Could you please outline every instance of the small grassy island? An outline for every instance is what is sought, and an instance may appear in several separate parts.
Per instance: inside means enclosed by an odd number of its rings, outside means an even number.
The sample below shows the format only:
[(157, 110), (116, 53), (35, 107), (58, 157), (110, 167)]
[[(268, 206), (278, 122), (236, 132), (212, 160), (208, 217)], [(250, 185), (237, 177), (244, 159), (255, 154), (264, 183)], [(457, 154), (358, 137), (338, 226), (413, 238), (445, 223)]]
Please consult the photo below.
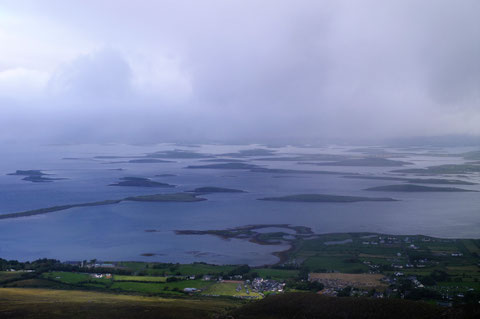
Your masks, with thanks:
[(212, 156), (213, 155), (206, 154), (190, 151), (178, 149), (173, 150), (161, 151), (147, 154), (146, 157), (151, 158), (173, 159), (194, 159), (211, 158)]
[(166, 188), (170, 188), (175, 187), (174, 185), (170, 185), (170, 184), (153, 181), (147, 178), (137, 177), (124, 177), (120, 179), (121, 181), (117, 183), (111, 184), (108, 186), (123, 186), (144, 187), (153, 187)]
[(14, 173), (10, 173), (6, 175), (11, 175), (28, 176), (43, 176), (48, 174), (44, 173), (40, 170), (16, 170), (16, 172)]
[[(307, 170), (283, 169), (260, 168), (253, 168), (250, 172), (261, 173), (283, 174), (320, 174), (343, 175), (347, 174), (348, 175), (350, 173), (340, 172), (329, 171)], [(352, 175), (354, 175), (353, 172)]]
[(271, 201), (299, 202), (337, 202), (346, 203), (368, 201), (396, 201), (395, 199), (389, 198), (373, 198), (369, 197), (347, 196), (336, 195), (322, 194), (299, 194), (297, 195), (292, 195), (277, 197), (273, 197), (261, 198), (258, 200)]
[(264, 158), (257, 158), (254, 160), (261, 161), (267, 161), (288, 162), (293, 162), (316, 161), (338, 161), (348, 159), (348, 157), (344, 155), (332, 154), (301, 154), (303, 155), (287, 156), (268, 157)]
[(365, 190), (372, 191), (381, 191), (402, 192), (477, 192), (474, 190), (470, 190), (452, 187), (435, 187), (419, 185), (409, 184), (405, 184), (401, 185), (390, 185), (368, 188)]
[(245, 157), (266, 156), (272, 156), (276, 155), (276, 151), (271, 150), (267, 149), (258, 148), (256, 149), (241, 150), (235, 153), (220, 154), (222, 155), (220, 156), (235, 157)]
[(221, 193), (245, 193), (245, 191), (241, 190), (228, 188), (216, 187), (206, 186), (208, 187), (203, 187), (197, 188), (189, 192), (191, 192), (199, 194)]
[(191, 165), (186, 167), (186, 168), (191, 169), (251, 169), (258, 168), (258, 166), (253, 164), (249, 164), (238, 162), (230, 162), (228, 163), (213, 164), (201, 165)]
[(225, 158), (215, 158), (213, 159), (204, 159), (199, 161), (203, 162), (207, 162), (222, 163), (228, 162), (235, 163), (241, 163), (246, 161), (244, 160), (239, 159)]
[(476, 185), (477, 183), (460, 180), (445, 179), (439, 178), (409, 178), (390, 176), (380, 176), (358, 175), (347, 175), (343, 178), (360, 179), (377, 180), (381, 180), (400, 181), (413, 184), (435, 184), (458, 185)]
[(334, 162), (311, 163), (309, 164), (313, 164), (323, 166), (352, 166), (373, 167), (394, 167), (408, 165), (413, 164), (408, 162), (402, 161), (392, 160), (384, 158), (376, 157), (367, 157), (369, 158), (355, 159), (347, 159)]
[(37, 183), (52, 182), (56, 180), (63, 180), (66, 178), (57, 178), (45, 177), (46, 175), (50, 175), (45, 173), (40, 170), (18, 170), (14, 173), (10, 173), (6, 175), (12, 175), (25, 176), (22, 180), (33, 182)]
[(128, 163), (143, 163), (147, 164), (148, 163), (172, 163), (173, 161), (164, 160), (148, 158), (141, 158), (143, 159), (139, 159), (129, 160)]
[(160, 194), (148, 195), (140, 196), (128, 197), (123, 200), (127, 201), (131, 201), (152, 202), (192, 202), (205, 201), (206, 199), (197, 197), (197, 194), (189, 193), (173, 193), (171, 194)]
[(425, 168), (407, 169), (403, 169), (392, 171), (398, 173), (409, 173), (430, 175), (439, 174), (459, 174), (480, 173), (480, 165), (476, 164), (446, 164), (444, 165), (432, 166)]

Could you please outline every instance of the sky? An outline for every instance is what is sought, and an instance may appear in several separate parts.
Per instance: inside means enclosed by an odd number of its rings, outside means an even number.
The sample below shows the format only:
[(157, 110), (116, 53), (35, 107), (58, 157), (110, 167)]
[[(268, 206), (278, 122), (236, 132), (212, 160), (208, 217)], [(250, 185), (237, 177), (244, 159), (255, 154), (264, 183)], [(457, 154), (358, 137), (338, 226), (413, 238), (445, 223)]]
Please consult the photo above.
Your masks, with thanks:
[(0, 0), (0, 141), (99, 142), (226, 141), (285, 141), (376, 140), (401, 137), (447, 135), (451, 134), (480, 135), (480, 1), (474, 0), (352, 0), (316, 1), (250, 0), (173, 0), (81, 0)]

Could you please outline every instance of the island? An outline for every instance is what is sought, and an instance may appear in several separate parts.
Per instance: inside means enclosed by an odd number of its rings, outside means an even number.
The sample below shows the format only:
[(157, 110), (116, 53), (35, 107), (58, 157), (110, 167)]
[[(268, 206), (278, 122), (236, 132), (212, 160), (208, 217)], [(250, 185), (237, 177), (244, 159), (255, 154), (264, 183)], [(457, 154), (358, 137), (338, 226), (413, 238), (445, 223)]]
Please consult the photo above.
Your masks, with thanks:
[(197, 194), (189, 193), (174, 193), (170, 194), (160, 194), (148, 195), (129, 197), (125, 198), (124, 201), (130, 201), (151, 202), (193, 202), (204, 201), (207, 199), (197, 197)]
[(412, 165), (412, 163), (403, 161), (392, 160), (384, 158), (378, 157), (366, 157), (368, 158), (354, 159), (347, 159), (339, 161), (332, 162), (310, 163), (303, 163), (306, 164), (310, 164), (322, 166), (350, 166), (373, 167), (392, 167), (408, 165)]
[(199, 161), (204, 162), (212, 162), (223, 163), (227, 162), (235, 163), (233, 162), (238, 163), (245, 162), (245, 160), (236, 159), (224, 158), (216, 158), (212, 159), (204, 159)]
[(343, 175), (348, 175), (350, 174), (355, 175), (355, 173), (336, 172), (332, 171), (307, 170), (284, 169), (282, 169), (260, 168), (254, 168), (250, 170), (251, 172), (260, 173), (284, 174), (322, 174)]
[(267, 157), (257, 158), (254, 160), (261, 161), (284, 161), (289, 162), (296, 161), (294, 162), (311, 161), (335, 161), (344, 160), (348, 158), (348, 157), (344, 155), (332, 154), (303, 154), (301, 155), (287, 156)]
[(56, 180), (65, 180), (65, 178), (55, 178), (39, 176), (26, 176), (28, 177), (24, 177), (22, 180), (38, 183), (52, 182)]
[(414, 184), (436, 184), (459, 185), (476, 185), (477, 183), (460, 180), (445, 179), (437, 178), (407, 178), (403, 177), (385, 176), (380, 176), (358, 175), (347, 175), (343, 178), (359, 179), (378, 180), (383, 180), (400, 181), (409, 183)]
[(77, 207), (99, 206), (106, 205), (116, 204), (121, 202), (121, 200), (105, 200), (103, 201), (92, 202), (86, 203), (74, 204), (54, 206), (50, 207), (37, 209), (21, 212), (4, 214), (0, 214), (0, 220), (3, 219), (25, 217), (44, 214), (65, 210)]
[(435, 187), (419, 185), (411, 184), (402, 184), (398, 185), (390, 185), (374, 187), (368, 188), (364, 190), (371, 191), (377, 191), (398, 192), (477, 192), (476, 190), (472, 190), (464, 189), (453, 187)]
[(391, 171), (397, 173), (409, 173), (430, 175), (439, 174), (459, 174), (480, 173), (480, 165), (476, 164), (444, 164), (446, 165), (429, 166), (431, 167), (423, 168), (402, 169)]
[(111, 184), (108, 186), (113, 186), (144, 187), (157, 187), (170, 188), (175, 187), (174, 185), (170, 185), (170, 184), (153, 181), (147, 178), (137, 177), (124, 177), (120, 179), (121, 181), (117, 183)]
[(244, 157), (265, 156), (272, 156), (276, 155), (276, 151), (271, 150), (267, 149), (257, 148), (258, 149), (239, 150), (238, 152), (234, 153), (221, 154), (221, 156), (234, 157)]
[(370, 197), (348, 196), (339, 195), (321, 194), (299, 194), (295, 195), (291, 195), (276, 197), (271, 197), (261, 198), (257, 200), (272, 201), (297, 202), (325, 202), (348, 203), (356, 202), (373, 201), (396, 201), (395, 199), (389, 198), (374, 198)]
[(196, 197), (200, 194), (188, 193), (174, 193), (170, 194), (159, 194), (135, 196), (128, 197), (123, 199), (113, 200), (108, 200), (75, 204), (62, 205), (19, 212), (3, 214), (0, 214), (0, 220), (14, 218), (25, 217), (50, 213), (60, 211), (67, 210), (72, 208), (81, 207), (98, 206), (118, 204), (124, 201), (151, 202), (195, 202), (204, 201), (208, 199)]
[(11, 175), (28, 176), (40, 176), (49, 175), (45, 173), (44, 173), (40, 170), (16, 170), (16, 172), (7, 174), (7, 175)]
[(49, 174), (44, 173), (40, 170), (18, 170), (14, 173), (10, 173), (6, 175), (12, 175), (25, 176), (22, 180), (38, 183), (52, 182), (56, 180), (63, 180), (66, 178), (60, 178), (44, 177), (47, 175), (51, 175)]
[(106, 155), (102, 155), (98, 156), (94, 156), (93, 158), (96, 159), (124, 159), (128, 158), (137, 157), (139, 156), (122, 156)]
[(139, 159), (129, 160), (128, 163), (173, 163), (173, 161), (163, 160), (158, 159), (142, 158), (143, 159)]
[(464, 159), (469, 160), (480, 160), (480, 151), (471, 151), (469, 152), (468, 152), (460, 154)]
[(186, 150), (176, 149), (174, 150), (160, 151), (152, 153), (146, 154), (145, 156), (149, 158), (153, 158), (174, 159), (193, 159), (210, 158), (213, 156), (209, 154), (205, 154)]
[(227, 188), (217, 187), (213, 187), (207, 186), (209, 187), (204, 187), (196, 188), (193, 190), (189, 192), (191, 192), (199, 194), (221, 193), (244, 193), (246, 192), (242, 190)]
[(226, 163), (215, 164), (199, 165), (192, 165), (185, 167), (188, 169), (251, 169), (258, 168), (259, 166), (252, 164), (241, 163), (235, 162), (230, 162)]

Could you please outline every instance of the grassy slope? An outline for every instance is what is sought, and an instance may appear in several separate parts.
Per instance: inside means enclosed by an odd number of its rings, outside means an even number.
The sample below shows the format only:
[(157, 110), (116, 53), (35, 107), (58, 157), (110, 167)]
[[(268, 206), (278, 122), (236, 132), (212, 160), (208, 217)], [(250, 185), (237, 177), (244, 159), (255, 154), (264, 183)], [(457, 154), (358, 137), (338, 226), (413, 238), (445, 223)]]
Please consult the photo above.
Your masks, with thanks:
[[(41, 289), (28, 289), (0, 288), (0, 318), (50, 319), (61, 318), (192, 318), (231, 318), (242, 319), (257, 318), (261, 319), (272, 318), (280, 319), (295, 318), (351, 318), (393, 318), (427, 319), (434, 318), (474, 318), (478, 313), (478, 309), (474, 310), (467, 316), (463, 316), (455, 309), (443, 308), (420, 302), (415, 302), (397, 299), (389, 300), (384, 300), (361, 298), (332, 298), (310, 293), (285, 294), (272, 296), (256, 302), (242, 302), (234, 300), (216, 299), (171, 299), (90, 292)], [(243, 303), (242, 307), (238, 306)]]
[(235, 306), (234, 301), (216, 300), (203, 300), (169, 299), (91, 292), (41, 289), (0, 288), (0, 318), (110, 318), (210, 318), (212, 314), (223, 312), (225, 308)]

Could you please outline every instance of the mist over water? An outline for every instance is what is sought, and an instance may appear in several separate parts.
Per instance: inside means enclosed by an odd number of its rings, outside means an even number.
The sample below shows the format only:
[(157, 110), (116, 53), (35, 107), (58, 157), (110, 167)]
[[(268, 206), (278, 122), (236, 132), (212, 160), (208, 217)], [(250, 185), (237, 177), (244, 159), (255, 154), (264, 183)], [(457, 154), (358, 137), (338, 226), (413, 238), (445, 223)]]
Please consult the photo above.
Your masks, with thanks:
[[(413, 148), (409, 150), (397, 148), (364, 148), (342, 146), (266, 148), (260, 145), (174, 145), (170, 144), (144, 145), (111, 144), (107, 145), (56, 145), (32, 147), (18, 146), (14, 150), (6, 151), (0, 169), (0, 214), (4, 214), (54, 206), (98, 201), (150, 194), (187, 192), (199, 187), (212, 186), (242, 190), (246, 193), (223, 193), (199, 195), (207, 201), (187, 203), (168, 203), (122, 202), (118, 204), (93, 207), (81, 207), (35, 216), (0, 220), (0, 253), (3, 258), (25, 260), (47, 257), (65, 260), (101, 259), (106, 260), (137, 260), (187, 263), (197, 261), (222, 264), (247, 263), (254, 265), (273, 263), (279, 260), (270, 253), (287, 249), (286, 245), (265, 246), (238, 239), (227, 240), (207, 235), (175, 235), (175, 230), (199, 230), (222, 229), (255, 224), (287, 224), (311, 227), (315, 233), (349, 232), (374, 232), (392, 234), (417, 234), (453, 238), (477, 238), (480, 221), (477, 211), (480, 199), (475, 192), (427, 192), (411, 193), (365, 191), (371, 187), (406, 183), (398, 181), (345, 178), (349, 173), (373, 176), (420, 177), (414, 174), (392, 173), (397, 167), (322, 166), (278, 159), (316, 154), (329, 154), (333, 156), (370, 157), (357, 151), (389, 152), (392, 159), (414, 164), (403, 166), (410, 168), (421, 168), (436, 165), (465, 163), (460, 155), (475, 148)], [(398, 202), (314, 203), (262, 201), (257, 199), (294, 194), (324, 194), (369, 197), (392, 197)], [(255, 172), (248, 169), (187, 169), (191, 165), (210, 165), (219, 163), (211, 161), (226, 158), (226, 162), (235, 160), (265, 168), (303, 171), (307, 170), (335, 172), (339, 174), (318, 174), (266, 172)], [(177, 158), (165, 163), (128, 163), (131, 158), (136, 159), (151, 153), (183, 150), (189, 154), (202, 154), (197, 158)], [(147, 178), (177, 186), (173, 188), (120, 187), (108, 186), (127, 176)], [(22, 176), (5, 175), (19, 170), (42, 169), (51, 178), (67, 178), (43, 183), (34, 183), (22, 180)], [(251, 151), (259, 148), (270, 151), (271, 155), (242, 156), (241, 150)], [(480, 182), (478, 173), (456, 178), (473, 184)], [(463, 189), (480, 190), (479, 185), (453, 185)], [(276, 231), (273, 227), (262, 231)]]

